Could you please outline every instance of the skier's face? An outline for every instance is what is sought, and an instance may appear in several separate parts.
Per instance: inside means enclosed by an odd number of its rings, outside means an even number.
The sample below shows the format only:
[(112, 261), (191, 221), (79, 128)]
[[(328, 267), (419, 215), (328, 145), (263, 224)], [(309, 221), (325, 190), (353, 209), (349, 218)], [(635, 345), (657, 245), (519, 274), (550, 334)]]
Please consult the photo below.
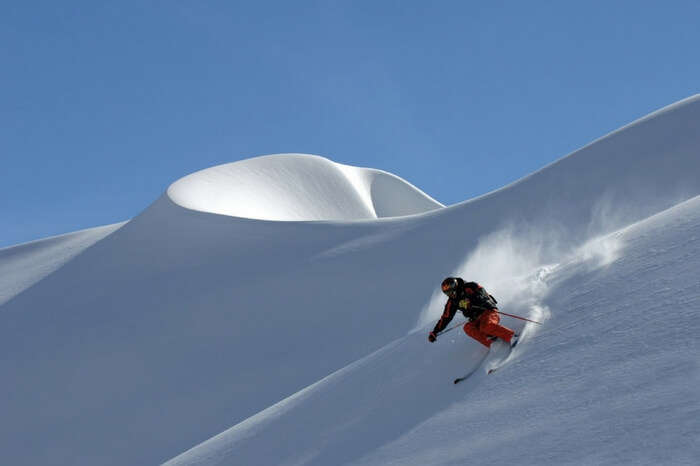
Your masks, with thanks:
[(449, 290), (445, 290), (444, 293), (450, 298), (456, 298), (457, 294), (457, 290), (456, 289), (453, 289)]

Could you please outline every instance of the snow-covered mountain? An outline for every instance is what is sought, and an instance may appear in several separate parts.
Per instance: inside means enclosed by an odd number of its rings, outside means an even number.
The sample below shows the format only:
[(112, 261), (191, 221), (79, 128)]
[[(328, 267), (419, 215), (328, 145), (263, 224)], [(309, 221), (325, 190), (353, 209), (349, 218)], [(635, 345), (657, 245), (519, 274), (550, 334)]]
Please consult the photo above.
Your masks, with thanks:
[[(696, 464), (700, 459), (700, 322), (700, 96), (693, 97), (651, 114), (502, 189), (447, 208), (389, 172), (340, 165), (321, 157), (293, 154), (262, 157), (203, 170), (175, 182), (165, 194), (132, 221), (0, 250), (0, 351), (1, 389), (0, 455), (3, 464), (242, 464), (249, 465), (424, 464)], [(450, 273), (481, 282), (498, 298), (503, 311), (544, 320), (542, 327), (528, 327), (512, 363), (490, 376), (481, 370), (461, 385), (452, 385), (452, 379), (479, 365), (488, 352), (457, 330), (429, 344), (426, 335), (443, 309), (438, 283)], [(522, 321), (504, 317), (503, 324), (522, 330)]]

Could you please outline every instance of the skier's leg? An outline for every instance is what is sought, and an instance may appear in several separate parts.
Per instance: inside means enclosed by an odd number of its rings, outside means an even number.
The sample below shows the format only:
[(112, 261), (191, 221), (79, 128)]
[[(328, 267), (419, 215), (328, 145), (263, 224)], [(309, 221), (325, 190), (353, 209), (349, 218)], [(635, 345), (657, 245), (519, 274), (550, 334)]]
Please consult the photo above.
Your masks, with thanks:
[(487, 335), (479, 330), (476, 322), (472, 322), (470, 321), (465, 324), (463, 328), (465, 333), (474, 339), (478, 341), (487, 347), (491, 347), (490, 346), (492, 342), (488, 340)]
[(479, 331), (485, 334), (498, 337), (507, 342), (510, 342), (514, 334), (514, 331), (503, 326), (499, 325), (500, 319), (498, 313), (493, 310), (484, 312), (479, 320)]

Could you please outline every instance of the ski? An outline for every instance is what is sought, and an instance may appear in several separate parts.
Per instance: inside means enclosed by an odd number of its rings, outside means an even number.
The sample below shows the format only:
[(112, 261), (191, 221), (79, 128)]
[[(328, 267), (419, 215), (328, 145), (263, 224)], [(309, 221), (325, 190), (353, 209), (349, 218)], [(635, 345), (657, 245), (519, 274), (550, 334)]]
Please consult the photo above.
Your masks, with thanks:
[(487, 372), (487, 374), (492, 374), (505, 365), (509, 362), (513, 355), (513, 351), (520, 339), (520, 335), (515, 334), (511, 342), (508, 354), (494, 367), (491, 367)]
[(473, 369), (466, 374), (462, 376), (455, 379), (454, 378), (453, 384), (457, 384), (467, 379), (474, 374), (481, 368), (482, 368), (484, 363), (486, 360), (486, 355)]
[[(520, 332), (520, 334), (515, 334), (510, 344), (506, 343), (505, 341), (499, 340), (499, 344), (503, 345), (497, 351), (501, 352), (505, 350), (507, 353), (499, 359), (498, 354), (491, 354), (491, 357), (487, 356), (472, 370), (465, 375), (454, 379), (453, 383), (457, 384), (465, 380), (474, 374), (482, 367), (491, 365), (493, 366), (486, 370), (487, 375), (495, 372), (509, 362), (514, 355), (513, 350), (522, 338), (524, 332)], [(496, 362), (492, 360), (496, 358)]]
[(481, 365), (480, 363), (476, 368), (465, 375), (461, 377), (456, 378), (453, 383), (456, 384), (457, 384), (465, 380), (475, 373)]

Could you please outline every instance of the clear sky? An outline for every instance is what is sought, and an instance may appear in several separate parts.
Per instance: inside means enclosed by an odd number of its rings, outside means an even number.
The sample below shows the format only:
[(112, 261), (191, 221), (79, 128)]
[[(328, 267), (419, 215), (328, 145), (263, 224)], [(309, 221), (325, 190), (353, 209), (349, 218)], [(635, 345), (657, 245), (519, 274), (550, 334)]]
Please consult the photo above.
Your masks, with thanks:
[(374, 1), (233, 1), (5, 2), (0, 9), (0, 247), (128, 219), (142, 211), (180, 177), (207, 167), (264, 154), (296, 151), (323, 155), (341, 163), (383, 169), (399, 175), (445, 204), (452, 204), (501, 187), (654, 110), (700, 91), (700, 2), (591, 1), (581, 2), (533, 1)]

